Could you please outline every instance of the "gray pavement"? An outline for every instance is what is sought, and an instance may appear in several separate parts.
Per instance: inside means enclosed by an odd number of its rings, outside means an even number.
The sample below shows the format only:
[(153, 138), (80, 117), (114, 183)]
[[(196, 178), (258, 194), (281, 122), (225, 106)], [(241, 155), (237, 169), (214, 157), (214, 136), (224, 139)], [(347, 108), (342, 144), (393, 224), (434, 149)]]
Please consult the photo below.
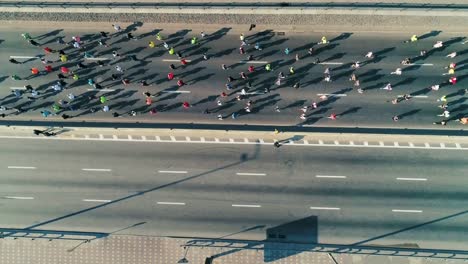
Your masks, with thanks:
[[(22, 59), (27, 62), (19, 65), (5, 64), (5, 72), (9, 74), (3, 77), (2, 105), (9, 107), (20, 107), (28, 112), (17, 115), (13, 113), (5, 119), (22, 120), (42, 120), (39, 111), (50, 108), (54, 102), (67, 99), (69, 92), (81, 97), (78, 111), (60, 111), (58, 116), (46, 120), (60, 120), (62, 112), (72, 116), (71, 121), (83, 120), (113, 122), (111, 113), (115, 111), (123, 116), (119, 121), (198, 123), (296, 125), (304, 126), (434, 128), (432, 122), (441, 121), (438, 98), (447, 94), (451, 121), (466, 115), (465, 75), (466, 49), (462, 43), (464, 35), (438, 32), (420, 32), (425, 37), (415, 44), (402, 43), (411, 34), (391, 33), (312, 33), (308, 32), (279, 35), (267, 30), (249, 33), (247, 40), (252, 43), (259, 41), (265, 48), (261, 51), (254, 51), (253, 46), (247, 47), (248, 53), (253, 55), (256, 63), (245, 63), (246, 55), (238, 55), (239, 29), (220, 28), (206, 33), (210, 35), (196, 48), (188, 44), (190, 37), (198, 36), (201, 29), (185, 30), (168, 29), (138, 30), (133, 35), (142, 38), (137, 41), (126, 40), (125, 36), (114, 37), (108, 41), (110, 48), (97, 47), (96, 36), (87, 31), (61, 30), (50, 33), (27, 27), (12, 31), (5, 29), (0, 57), (6, 62), (10, 56), (42, 56), (43, 51), (28, 44), (19, 36), (19, 32), (30, 31), (32, 35), (39, 36), (38, 41), (56, 49), (64, 48), (54, 43), (57, 36), (65, 36), (68, 41), (72, 35), (79, 35), (88, 42), (86, 50), (92, 51), (98, 58), (112, 58), (111, 52), (115, 50), (124, 57), (101, 67), (96, 66), (95, 61), (82, 59), (82, 53), (71, 48), (65, 49), (70, 58), (69, 63), (52, 63), (56, 72), (27, 80), (14, 81), (7, 77), (13, 73), (27, 79), (31, 67), (44, 68), (38, 59)], [(245, 101), (237, 102), (235, 98), (245, 85), (245, 81), (234, 81), (234, 90), (228, 91), (224, 88), (228, 75), (239, 79), (239, 71), (247, 72), (248, 65), (256, 66), (256, 72), (248, 75), (253, 87), (247, 92), (252, 93)], [(159, 30), (164, 36), (169, 36), (168, 43), (190, 60), (186, 67), (181, 66), (176, 57), (168, 54), (163, 47), (148, 48), (147, 44)], [(49, 88), (57, 79), (56, 73), (60, 66), (66, 66), (80, 75), (80, 81), (67, 80), (69, 89), (58, 93)], [(355, 72), (365, 93), (359, 94), (348, 79), (353, 71), (349, 66), (352, 61), (366, 61), (364, 55), (370, 50), (378, 55)], [(446, 82), (449, 76), (443, 76), (445, 66), (456, 61), (458, 82), (455, 86), (447, 85), (436, 91), (426, 90), (432, 85)], [(40, 98), (31, 103), (26, 99), (27, 95), (17, 98), (8, 90), (30, 84), (40, 92)], [(125, 69), (124, 76), (130, 79), (131, 84), (125, 87), (119, 80), (111, 81), (110, 76), (117, 64)], [(412, 66), (401, 66), (399, 62), (406, 57), (416, 57), (421, 49), (429, 50), (430, 56), (426, 59), (417, 59)], [(168, 81), (166, 75), (171, 63), (177, 64), (175, 75), (189, 85), (178, 88), (174, 81)], [(289, 66), (294, 66), (297, 72), (278, 87), (274, 84), (277, 74), (281, 71), (287, 74)], [(106, 95), (110, 112), (91, 113), (89, 108), (98, 109), (104, 105), (98, 102), (100, 95)], [(101, 84), (107, 91), (88, 91), (91, 87), (85, 83), (88, 78), (92, 78)], [(299, 119), (300, 109), (304, 106), (310, 106), (315, 101), (319, 107), (315, 111), (309, 108), (306, 121)], [(391, 100), (406, 93), (414, 95), (413, 99), (393, 105)], [(142, 93), (145, 89), (156, 95), (151, 106), (146, 105)], [(322, 81), (325, 67), (330, 67), (333, 81), (329, 83)], [(448, 45), (442, 49), (430, 51), (436, 40), (444, 40)], [(327, 45), (314, 45), (324, 34), (332, 42)], [(244, 109), (247, 100), (253, 100), (252, 112), (248, 113)], [(268, 74), (262, 69), (268, 61), (275, 70)], [(403, 68), (403, 76), (390, 75), (398, 66)], [(141, 87), (136, 82), (146, 79), (153, 86)], [(75, 66), (79, 60), (90, 68), (80, 70)], [(308, 56), (307, 49), (313, 45), (316, 49), (314, 56)], [(393, 91), (380, 90), (388, 83), (393, 83)], [(452, 60), (445, 56), (455, 50), (459, 55)], [(448, 127), (461, 128), (461, 123), (450, 121)], [(301, 88), (296, 90), (290, 86), (300, 80)], [(231, 67), (224, 72), (220, 66), (223, 62)], [(286, 55), (281, 51), (287, 47), (291, 49), (291, 55)], [(338, 115), (337, 121), (326, 118), (333, 113)], [(229, 93), (229, 98), (219, 98), (222, 91)], [(190, 109), (183, 109), (182, 102), (190, 102)], [(229, 117), (235, 112), (240, 114), (236, 121)], [(206, 52), (211, 58), (205, 62), (201, 57)], [(318, 65), (313, 64), (315, 58), (319, 58), (324, 64)], [(45, 56), (50, 60), (58, 60), (55, 54)], [(396, 114), (401, 118), (397, 123), (391, 120)], [(158, 112), (155, 116), (147, 113), (153, 108)], [(226, 119), (220, 121), (215, 117), (220, 113)], [(326, 101), (319, 98), (321, 94), (328, 94)], [(293, 57), (297, 54), (303, 59), (296, 62)], [(271, 88), (271, 93), (263, 94), (266, 87)], [(128, 58), (133, 55), (137, 56), (138, 62)], [(96, 99), (88, 100), (87, 95), (95, 95)], [(127, 115), (133, 110), (137, 112), (137, 116)], [(201, 114), (207, 108), (212, 114)], [(218, 99), (223, 102), (223, 106), (217, 106)], [(280, 113), (275, 111), (276, 104), (281, 109)]]
[(2, 162), (0, 192), (3, 198), (0, 225), (5, 228), (28, 228), (54, 230), (71, 230), (140, 235), (179, 236), (266, 240), (266, 232), (277, 229), (288, 230), (300, 226), (306, 236), (291, 232), (290, 239), (304, 243), (356, 243), (362, 245), (394, 245), (411, 244), (423, 248), (440, 248), (466, 250), (465, 231), (464, 190), (466, 166), (466, 155), (456, 150), (411, 149), (393, 148), (383, 149), (310, 146), (301, 148), (286, 145), (278, 149), (264, 145), (154, 143), (90, 141), (64, 141), (29, 139), (1, 139), (3, 148), (0, 154)]

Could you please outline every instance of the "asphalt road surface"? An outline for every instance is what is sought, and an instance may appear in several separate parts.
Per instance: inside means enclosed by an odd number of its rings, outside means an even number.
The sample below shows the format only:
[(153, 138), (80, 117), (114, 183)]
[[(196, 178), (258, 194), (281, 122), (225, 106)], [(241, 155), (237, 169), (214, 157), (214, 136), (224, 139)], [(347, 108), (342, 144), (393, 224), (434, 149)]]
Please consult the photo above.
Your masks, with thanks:
[[(421, 36), (417, 43), (402, 43), (411, 36), (407, 33), (327, 33), (329, 44), (317, 45), (323, 33), (281, 35), (266, 31), (249, 33), (246, 39), (251, 45), (246, 47), (247, 54), (239, 55), (240, 35), (231, 33), (228, 27), (210, 33), (202, 40), (200, 32), (182, 28), (178, 31), (161, 30), (168, 44), (190, 61), (184, 68), (175, 55), (170, 55), (154, 35), (162, 29), (147, 32), (131, 26), (133, 35), (140, 38), (136, 41), (127, 39), (124, 33), (107, 40), (108, 48), (97, 45), (99, 29), (94, 32), (80, 30), (63, 32), (59, 28), (46, 31), (30, 30), (31, 34), (43, 47), (35, 47), (29, 44), (20, 36), (21, 32), (3, 29), (0, 47), (0, 59), (4, 61), (1, 80), (0, 105), (19, 108), (27, 112), (17, 114), (14, 109), (5, 111), (6, 119), (37, 120), (44, 119), (39, 112), (46, 109), (52, 112), (51, 106), (61, 100), (67, 101), (76, 109), (70, 112), (67, 105), (48, 119), (60, 119), (63, 112), (72, 117), (71, 121), (91, 120), (113, 121), (112, 112), (122, 114), (122, 120), (138, 120), (144, 122), (267, 124), (289, 125), (432, 128), (434, 122), (457, 119), (467, 114), (466, 93), (468, 49), (463, 43), (463, 36), (438, 32), (429, 32)], [(64, 48), (70, 59), (67, 63), (56, 62), (52, 63), (55, 72), (29, 78), (32, 66), (45, 70), (39, 58), (16, 58), (24, 64), (8, 64), (9, 56), (43, 57), (45, 46), (58, 50)], [(64, 36), (68, 43), (74, 35), (81, 36), (86, 51), (90, 51), (98, 59), (108, 58), (103, 67), (98, 67), (95, 60), (83, 59), (83, 51), (55, 43), (57, 36)], [(62, 65), (79, 74), (79, 81), (67, 78), (67, 90), (56, 92), (50, 87), (58, 80), (57, 73)], [(455, 85), (441, 85), (440, 91), (430, 91), (429, 86), (446, 82), (449, 77), (445, 68), (451, 61), (457, 63), (456, 74), (459, 82)], [(39, 92), (39, 96), (31, 102), (27, 98), (29, 94), (23, 91), (20, 97), (15, 97), (11, 91), (30, 83)], [(358, 60), (364, 65), (355, 72), (365, 93), (360, 94), (349, 80), (353, 71), (349, 64)], [(252, 86), (246, 99), (237, 102), (236, 97), (247, 82), (238, 75), (241, 71), (247, 74)], [(443, 112), (437, 99), (447, 94), (450, 118), (436, 116)], [(116, 64), (124, 69), (123, 77), (132, 81), (126, 86), (119, 80), (111, 80), (110, 75), (116, 72)], [(416, 58), (421, 50), (428, 50), (428, 57), (414, 60), (414, 65), (403, 66), (399, 63), (406, 57)], [(274, 84), (280, 71), (287, 75), (291, 66), (295, 67), (295, 74), (285, 78), (280, 86)], [(143, 92), (147, 90), (156, 95), (151, 105), (146, 105)], [(413, 98), (394, 105), (391, 100), (405, 94), (412, 94)], [(105, 90), (97, 91), (86, 83), (89, 78), (101, 84)], [(225, 87), (228, 75), (240, 80), (233, 81), (233, 90), (227, 91)], [(177, 66), (174, 80), (167, 79), (171, 62)], [(323, 82), (325, 67), (330, 67), (332, 82)], [(309, 106), (305, 121), (299, 118), (302, 106)], [(432, 50), (433, 44), (439, 40), (446, 42), (444, 47)], [(200, 37), (200, 45), (191, 45), (189, 39), (194, 36)], [(400, 76), (389, 74), (397, 68), (402, 68), (404, 73)], [(248, 99), (252, 100), (251, 113), (244, 111)], [(363, 56), (371, 50), (376, 55), (374, 59), (367, 59)], [(267, 73), (264, 69), (265, 63), (270, 63), (274, 71)], [(138, 80), (146, 80), (153, 86), (141, 87)], [(58, 61), (57, 53), (45, 56), (49, 60)], [(450, 121), (448, 127), (463, 127), (459, 122)], [(9, 76), (15, 73), (24, 80), (13, 81)], [(176, 78), (182, 79), (187, 85), (178, 88)], [(459, 55), (451, 60), (445, 55), (456, 51)], [(77, 69), (77, 61), (82, 61), (88, 68)], [(381, 90), (388, 83), (392, 83), (393, 91)], [(255, 73), (248, 73), (247, 68), (251, 65), (256, 66)], [(154, 48), (147, 47), (150, 40), (155, 41), (158, 46)], [(248, 54), (254, 55), (254, 62), (245, 62)], [(297, 80), (301, 83), (299, 90), (291, 87)], [(71, 102), (66, 96), (71, 93), (78, 97)], [(122, 57), (113, 60), (112, 51), (119, 53)], [(314, 55), (308, 56), (307, 49), (315, 47)], [(256, 41), (264, 48), (260, 51), (254, 49)], [(101, 112), (102, 106), (110, 106), (110, 112)], [(228, 70), (221, 70), (221, 63), (230, 66)], [(98, 101), (103, 94), (107, 101), (103, 104)], [(231, 113), (239, 113), (238, 119), (231, 119)], [(309, 108), (314, 101), (319, 105), (317, 109)], [(183, 107), (183, 102), (188, 102), (192, 106), (187, 109)], [(225, 98), (219, 98), (223, 91), (230, 95)], [(210, 57), (206, 62), (201, 56), (205, 53)], [(335, 113), (338, 120), (326, 118)], [(318, 57), (324, 64), (313, 64)], [(149, 114), (150, 109), (156, 109), (157, 115)], [(392, 116), (399, 116), (399, 122), (392, 121)], [(291, 51), (288, 56), (283, 51), (288, 47)], [(328, 95), (326, 100), (319, 99), (322, 94)], [(271, 92), (264, 95), (265, 88), (270, 88)], [(203, 114), (203, 110), (209, 110), (212, 114)], [(135, 111), (138, 116), (130, 116), (131, 111)], [(225, 120), (216, 119), (220, 113)], [(300, 58), (299, 62), (294, 59), (297, 53)], [(132, 54), (136, 56), (137, 62), (131, 59)], [(222, 101), (222, 106), (218, 106), (217, 100)], [(281, 112), (274, 111), (277, 105)], [(92, 114), (91, 109), (98, 110)]]
[(2, 139), (0, 177), (1, 212), (0, 223), (1, 227), (106, 232), (118, 232), (124, 234), (140, 234), (249, 239), (266, 239), (268, 233), (286, 234), (286, 239), (302, 242), (347, 243), (382, 245), (415, 244), (420, 247), (466, 249), (467, 240), (466, 191), (467, 158), (465, 151), (443, 150), (299, 147), (284, 146), (278, 149), (264, 146), (117, 142), (64, 141), (23, 139)]

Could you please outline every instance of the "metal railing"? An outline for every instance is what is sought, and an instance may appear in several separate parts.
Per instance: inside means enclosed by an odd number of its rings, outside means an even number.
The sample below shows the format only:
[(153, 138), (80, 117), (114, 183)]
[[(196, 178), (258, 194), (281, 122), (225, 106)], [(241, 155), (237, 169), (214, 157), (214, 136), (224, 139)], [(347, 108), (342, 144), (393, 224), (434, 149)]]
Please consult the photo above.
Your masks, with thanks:
[(309, 8), (326, 9), (338, 8), (355, 9), (381, 9), (428, 10), (444, 10), (448, 11), (453, 10), (464, 11), (468, 11), (468, 4), (423, 4), (401, 3), (349, 3), (345, 2), (341, 3), (312, 3), (308, 2), (296, 3), (281, 2), (271, 3), (259, 3), (231, 2), (227, 3), (211, 2), (164, 3), (132, 2), (49, 2), (24, 1), (0, 1), (0, 7), (33, 8), (89, 8), (129, 8), (133, 9), (142, 8), (199, 8), (207, 9), (212, 8), (225, 8), (227, 9), (240, 8), (298, 8), (305, 9)]

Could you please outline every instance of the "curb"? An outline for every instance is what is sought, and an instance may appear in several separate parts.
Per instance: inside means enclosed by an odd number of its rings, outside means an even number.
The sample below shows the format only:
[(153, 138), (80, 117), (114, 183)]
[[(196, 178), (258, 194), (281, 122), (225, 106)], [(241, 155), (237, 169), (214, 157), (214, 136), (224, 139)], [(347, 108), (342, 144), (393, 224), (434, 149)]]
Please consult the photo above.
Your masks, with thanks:
[(3, 12), (10, 12), (42, 13), (45, 11), (48, 13), (86, 13), (111, 14), (133, 13), (154, 14), (236, 14), (244, 15), (246, 14), (261, 15), (316, 15), (320, 14), (331, 15), (387, 15), (410, 16), (449, 16), (453, 17), (460, 16), (464, 17), (468, 16), (468, 5), (415, 4), (357, 3), (289, 3), (285, 2), (281, 3), (240, 3), (236, 2), (228, 3), (180, 3), (176, 4), (168, 3), (130, 3), (82, 2), (5, 2), (0, 1), (0, 7)]
[(228, 131), (256, 131), (271, 132), (277, 129), (283, 132), (300, 133), (298, 132), (309, 133), (329, 133), (352, 134), (377, 134), (384, 135), (388, 134), (395, 135), (423, 135), (446, 136), (457, 136), (468, 137), (468, 130), (461, 129), (457, 130), (453, 129), (449, 130), (424, 129), (392, 128), (378, 128), (350, 127), (313, 127), (291, 126), (258, 125), (206, 124), (196, 124), (192, 123), (188, 124), (174, 123), (116, 123), (80, 122), (26, 121), (5, 121), (0, 124), (7, 127), (12, 126), (28, 126), (49, 127), (88, 128), (113, 128), (117, 129), (121, 128), (132, 129), (130, 128), (161, 129), (171, 129), (205, 130)]

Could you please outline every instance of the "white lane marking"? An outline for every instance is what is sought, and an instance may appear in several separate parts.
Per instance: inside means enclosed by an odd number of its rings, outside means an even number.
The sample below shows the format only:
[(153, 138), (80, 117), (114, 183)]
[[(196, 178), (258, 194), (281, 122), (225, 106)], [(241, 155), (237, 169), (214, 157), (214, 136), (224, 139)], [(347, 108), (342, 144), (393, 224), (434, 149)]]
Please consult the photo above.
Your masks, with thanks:
[(105, 172), (109, 172), (112, 170), (110, 169), (104, 169), (88, 168), (82, 168), (83, 171), (94, 171)]
[(165, 173), (180, 174), (185, 174), (188, 172), (186, 171), (170, 171), (160, 170), (157, 172), (161, 173)]
[(26, 88), (24, 87), (10, 87), (11, 90), (26, 90)]
[(421, 213), (424, 211), (420, 210), (412, 210), (396, 209), (392, 209), (392, 212), (396, 212), (409, 213)]
[[(300, 144), (288, 145), (291, 146), (305, 146), (309, 147), (313, 146), (326, 147), (340, 147), (347, 148), (345, 147), (364, 148), (386, 148), (405, 149), (446, 150), (450, 150), (467, 151), (468, 147), (462, 147), (460, 144), (460, 148), (456, 147), (457, 146), (443, 148), (439, 147), (435, 147), (429, 146), (430, 147), (417, 146), (413, 147), (407, 146), (400, 146), (396, 147), (392, 145), (381, 146), (377, 144), (373, 145), (369, 145), (366, 141), (362, 143), (364, 145), (358, 144), (353, 145), (347, 144), (336, 145), (334, 144), (329, 144), (309, 143), (308, 145), (304, 144)], [(250, 141), (246, 137), (243, 141), (235, 141), (231, 143), (227, 140), (218, 142), (212, 141), (193, 141), (189, 142), (182, 140), (179, 141), (161, 140), (156, 141), (152, 140), (138, 140), (138, 142), (152, 142), (173, 143), (204, 144), (232, 144), (267, 145), (271, 145), (271, 143), (265, 142), (265, 144), (262, 144), (257, 141), (258, 140)], [(90, 138), (88, 135), (86, 138), (80, 137), (73, 138), (71, 137), (63, 137), (59, 136), (55, 137), (48, 137), (26, 136), (4, 136), (0, 135), (0, 139), (21, 139), (44, 140), (101, 140), (97, 138)], [(124, 142), (129, 142), (131, 141), (136, 142), (133, 140), (129, 140), (124, 138), (120, 138), (117, 140)], [(114, 139), (110, 138), (105, 138), (100, 141), (115, 141)], [(305, 127), (315, 125), (302, 125)]]
[(347, 176), (342, 176), (326, 175), (316, 175), (316, 178), (347, 178)]
[(319, 96), (332, 96), (343, 97), (348, 95), (346, 94), (324, 94), (320, 93), (316, 95)]
[(115, 91), (115, 89), (87, 89), (87, 91), (99, 91), (106, 92)]
[(164, 205), (186, 205), (186, 203), (180, 202), (157, 202), (157, 204)]
[(13, 196), (5, 196), (2, 198), (6, 199), (10, 199), (25, 200), (32, 200), (35, 198), (33, 197), (29, 197)]
[[(266, 93), (260, 92), (253, 92), (247, 93), (247, 92), (243, 94), (247, 95), (259, 95), (264, 94)], [(237, 94), (242, 94), (241, 92), (237, 92)]]
[(412, 63), (408, 64), (405, 65), (412, 65), (427, 66), (432, 66), (435, 64), (429, 63)]
[(261, 206), (262, 205), (243, 204), (232, 204), (232, 207), (240, 207), (255, 208), (260, 208)]
[(191, 91), (185, 90), (180, 90), (176, 91), (161, 91), (161, 93), (191, 93)]
[(40, 58), (36, 56), (16, 56), (14, 55), (9, 57), (11, 58), (26, 59), (36, 58)]
[(88, 202), (98, 202), (107, 203), (112, 201), (113, 200), (109, 200), (93, 199), (84, 199), (81, 201)]
[[(428, 96), (426, 95), (414, 95), (416, 96), (411, 96), (411, 98), (428, 98)], [(404, 95), (398, 95), (399, 99), (400, 98), (404, 97)]]
[(28, 169), (32, 170), (37, 168), (36, 167), (32, 167), (20, 166), (8, 166), (8, 169)]
[(236, 172), (236, 175), (243, 176), (266, 176), (266, 173), (242, 173), (238, 172), (237, 174)]
[(250, 61), (246, 60), (242, 60), (238, 62), (242, 63), (246, 63), (259, 64), (266, 64), (269, 62), (267, 61), (256, 61), (254, 60)]
[(318, 64), (325, 65), (342, 65), (345, 63), (341, 62), (322, 62)]
[(84, 59), (94, 61), (103, 60), (111, 60), (110, 58), (104, 57), (96, 57), (92, 58), (86, 58)]
[(340, 208), (334, 207), (310, 207), (310, 209), (315, 210), (340, 210)]
[(407, 181), (427, 181), (427, 178), (406, 178), (400, 177), (395, 179), (398, 179), (396, 180)]
[[(164, 59), (161, 61), (166, 62), (180, 62), (180, 60), (176, 59)], [(186, 62), (191, 62), (191, 60), (186, 60)]]

